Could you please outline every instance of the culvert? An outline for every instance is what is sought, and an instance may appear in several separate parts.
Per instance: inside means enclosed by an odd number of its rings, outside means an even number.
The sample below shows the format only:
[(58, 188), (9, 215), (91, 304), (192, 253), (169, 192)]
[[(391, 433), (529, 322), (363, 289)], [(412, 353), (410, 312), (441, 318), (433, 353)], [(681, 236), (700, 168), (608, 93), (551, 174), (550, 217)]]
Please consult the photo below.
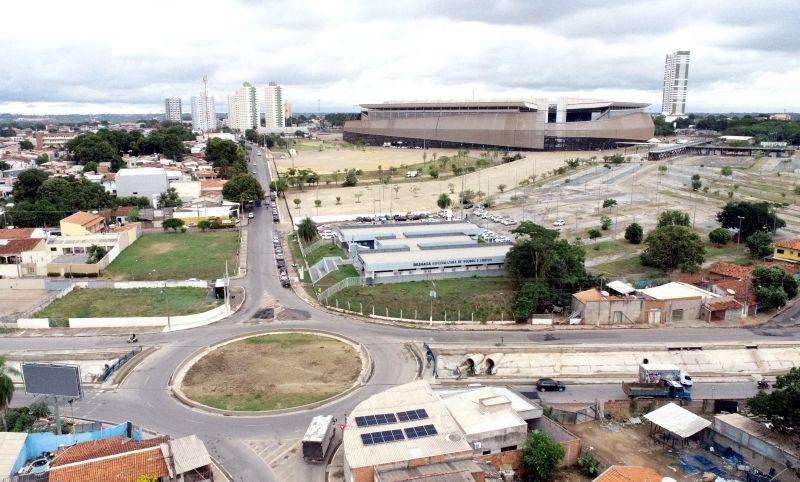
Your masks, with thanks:
[(485, 368), (484, 373), (487, 375), (493, 375), (497, 373), (497, 364), (501, 361), (503, 357), (503, 353), (498, 353), (487, 356), (484, 362)]
[(476, 374), (484, 360), (484, 356), (481, 354), (470, 354), (462, 365), (465, 369), (468, 374), (472, 375)]

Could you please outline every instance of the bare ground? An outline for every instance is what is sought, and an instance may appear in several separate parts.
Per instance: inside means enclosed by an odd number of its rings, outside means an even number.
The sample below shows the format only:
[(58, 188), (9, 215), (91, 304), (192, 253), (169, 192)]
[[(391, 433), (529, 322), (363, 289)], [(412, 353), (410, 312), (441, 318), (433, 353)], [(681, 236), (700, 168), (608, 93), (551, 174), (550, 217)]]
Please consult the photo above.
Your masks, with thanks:
[(191, 367), (184, 380), (182, 388), (189, 397), (202, 403), (218, 408), (233, 410), (270, 410), (302, 405), (328, 398), (349, 388), (358, 377), (361, 369), (360, 356), (351, 346), (331, 338), (304, 334), (277, 334), (251, 338), (226, 345), (208, 354)]

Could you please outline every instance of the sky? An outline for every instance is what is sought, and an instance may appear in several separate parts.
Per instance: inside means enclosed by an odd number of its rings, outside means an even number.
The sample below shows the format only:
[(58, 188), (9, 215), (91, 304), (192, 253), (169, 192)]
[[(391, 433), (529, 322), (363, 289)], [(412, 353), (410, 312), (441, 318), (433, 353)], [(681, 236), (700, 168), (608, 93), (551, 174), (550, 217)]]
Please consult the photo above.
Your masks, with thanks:
[(665, 55), (675, 50), (691, 50), (687, 112), (800, 112), (800, 3), (796, 0), (614, 0), (494, 0), (287, 0), (141, 0), (132, 2), (41, 0), (34, 2), (4, 2), (0, 9), (5, 20), (0, 30), (3, 61), (0, 68), (0, 113), (29, 114), (164, 113), (164, 97), (181, 97), (188, 113), (190, 96), (200, 93), (204, 73), (219, 111), (227, 111), (226, 98), (246, 80), (258, 88), (258, 97), (263, 103), (263, 88), (270, 80), (279, 83), (295, 112), (355, 111), (357, 104), (399, 100), (519, 99), (566, 96), (651, 103), (651, 111), (660, 111)]

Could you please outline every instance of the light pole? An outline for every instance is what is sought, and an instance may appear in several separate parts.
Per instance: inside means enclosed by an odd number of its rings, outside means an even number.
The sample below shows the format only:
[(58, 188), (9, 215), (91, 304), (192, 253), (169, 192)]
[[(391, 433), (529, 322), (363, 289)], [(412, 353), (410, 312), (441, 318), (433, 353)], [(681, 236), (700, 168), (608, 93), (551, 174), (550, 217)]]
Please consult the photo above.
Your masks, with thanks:
[(741, 230), (742, 220), (745, 218), (742, 216), (737, 216), (739, 220), (739, 225), (737, 235), (737, 245), (738, 243), (741, 247)]
[(436, 297), (437, 296), (435, 288), (435, 284), (432, 280), (431, 283), (431, 288), (429, 293), (430, 301), (430, 316), (429, 321), (432, 326), (432, 307), (433, 301)]

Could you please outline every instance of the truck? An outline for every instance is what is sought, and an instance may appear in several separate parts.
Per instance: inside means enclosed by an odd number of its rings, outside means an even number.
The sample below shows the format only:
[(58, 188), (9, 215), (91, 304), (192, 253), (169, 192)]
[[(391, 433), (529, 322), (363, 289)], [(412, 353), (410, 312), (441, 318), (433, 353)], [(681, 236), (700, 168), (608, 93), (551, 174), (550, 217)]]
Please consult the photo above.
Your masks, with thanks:
[(325, 416), (315, 416), (312, 420), (302, 440), (302, 451), (303, 457), (306, 462), (321, 463), (326, 461), (330, 449), (334, 438), (336, 419), (330, 415)]
[(639, 383), (656, 383), (661, 380), (677, 381), (685, 387), (690, 387), (694, 385), (691, 376), (687, 372), (672, 364), (648, 364), (643, 363), (639, 365)]
[(670, 398), (691, 401), (691, 393), (677, 381), (665, 380), (660, 380), (659, 382), (653, 383), (623, 383), (622, 388), (624, 393), (631, 398), (643, 397), (652, 398)]

